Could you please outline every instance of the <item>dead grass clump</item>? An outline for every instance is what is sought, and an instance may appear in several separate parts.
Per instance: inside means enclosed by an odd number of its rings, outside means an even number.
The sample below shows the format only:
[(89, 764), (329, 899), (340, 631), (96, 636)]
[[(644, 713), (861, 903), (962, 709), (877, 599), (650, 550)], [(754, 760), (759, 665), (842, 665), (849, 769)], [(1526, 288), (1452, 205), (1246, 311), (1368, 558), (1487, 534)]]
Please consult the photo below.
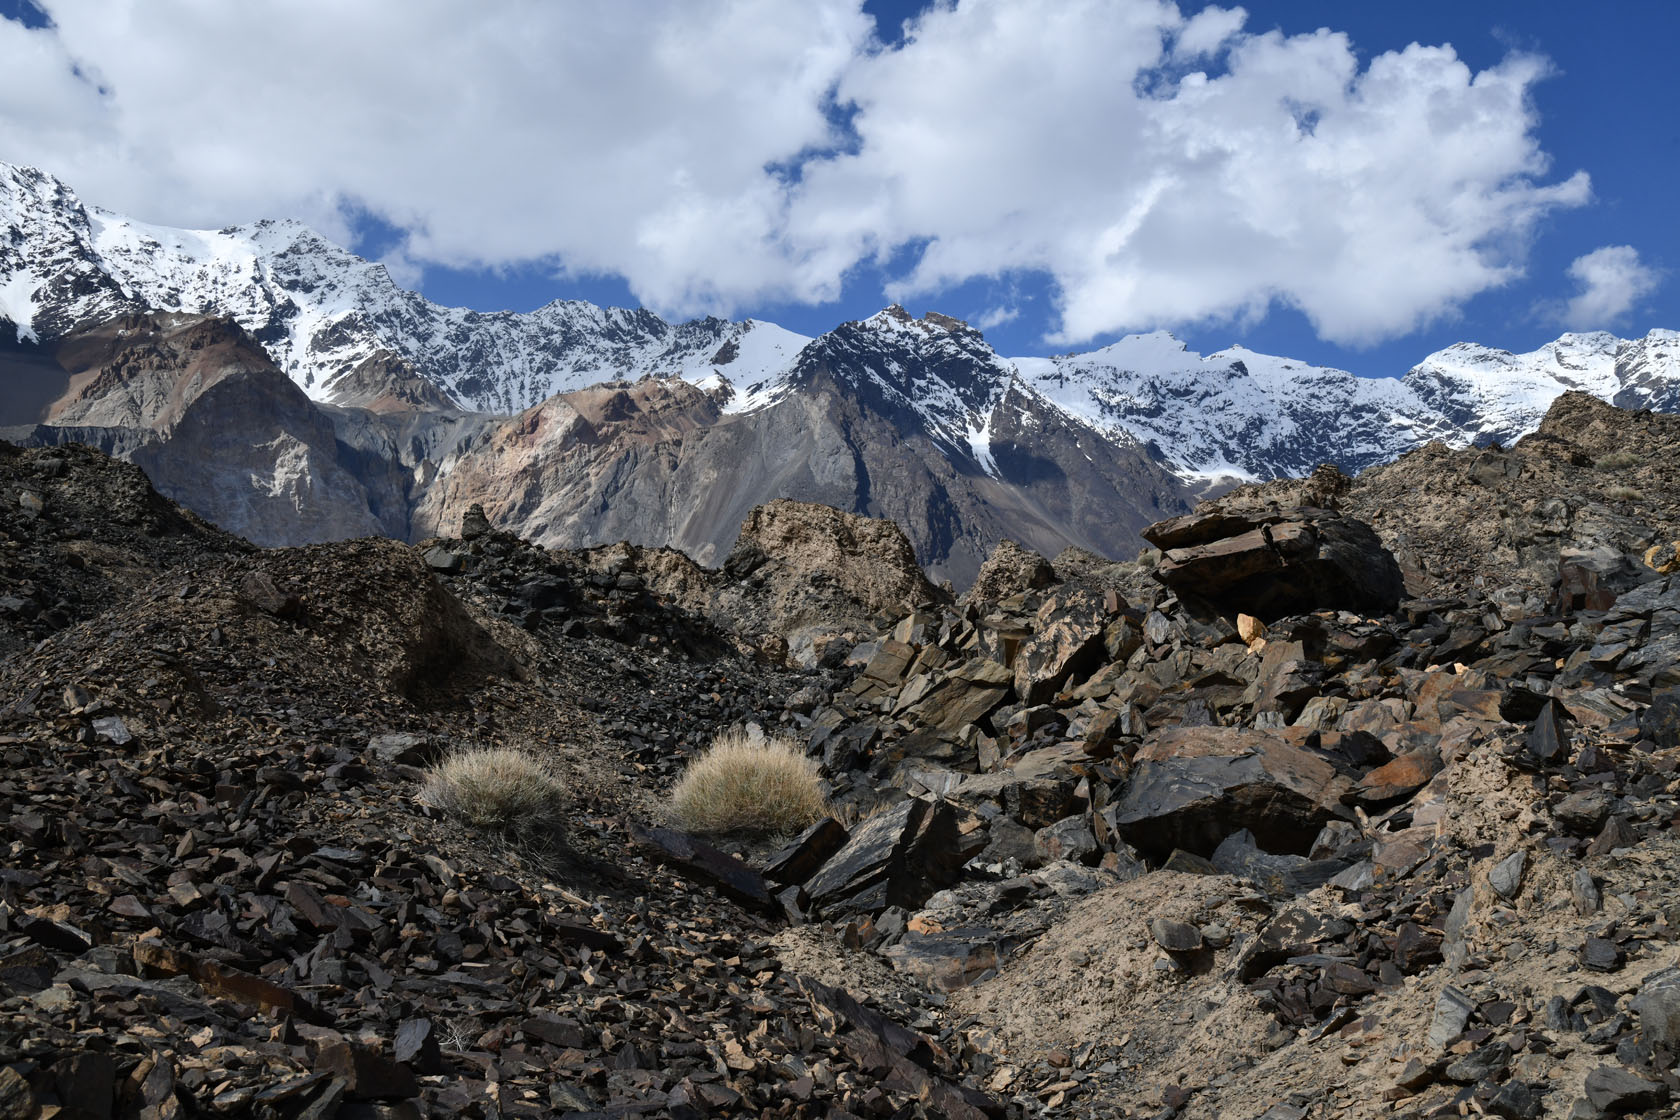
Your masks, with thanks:
[(1641, 491), (1635, 488), (1623, 485), (1616, 485), (1608, 488), (1605, 493), (1610, 500), (1617, 501), (1639, 501), (1643, 499), (1643, 495)]
[(818, 767), (793, 740), (782, 738), (753, 740), (739, 730), (724, 733), (690, 762), (673, 791), (669, 812), (674, 823), (691, 832), (714, 834), (736, 832), (771, 834), (798, 830), (821, 819), (828, 810), (820, 788)]
[(1639, 465), (1642, 461), (1641, 457), (1636, 454), (1625, 451), (1618, 451), (1603, 456), (1596, 460), (1595, 465), (1598, 469), (1607, 470), (1620, 470)]
[(561, 801), (563, 787), (552, 771), (540, 760), (522, 751), (506, 748), (482, 748), (453, 753), (432, 768), (421, 794), (422, 800), (451, 816), (481, 828), (521, 832), (534, 832), (557, 829), (562, 819)]

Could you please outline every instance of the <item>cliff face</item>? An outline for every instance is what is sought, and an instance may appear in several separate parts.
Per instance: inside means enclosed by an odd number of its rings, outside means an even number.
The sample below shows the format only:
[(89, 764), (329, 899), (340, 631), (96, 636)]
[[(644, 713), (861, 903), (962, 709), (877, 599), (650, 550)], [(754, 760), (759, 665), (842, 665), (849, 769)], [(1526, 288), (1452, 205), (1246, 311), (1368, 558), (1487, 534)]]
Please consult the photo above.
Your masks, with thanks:
[(48, 422), (8, 432), (37, 444), (82, 442), (142, 466), (162, 494), (255, 543), (272, 546), (373, 535), (406, 536), (406, 511), (379, 502), (342, 452), (331, 419), (278, 371), (262, 348), (232, 322), (199, 316), (137, 312), (63, 338), (53, 349), (58, 380), (44, 373), (38, 383), (63, 392), (42, 406), (13, 406), (11, 420), (35, 411)]

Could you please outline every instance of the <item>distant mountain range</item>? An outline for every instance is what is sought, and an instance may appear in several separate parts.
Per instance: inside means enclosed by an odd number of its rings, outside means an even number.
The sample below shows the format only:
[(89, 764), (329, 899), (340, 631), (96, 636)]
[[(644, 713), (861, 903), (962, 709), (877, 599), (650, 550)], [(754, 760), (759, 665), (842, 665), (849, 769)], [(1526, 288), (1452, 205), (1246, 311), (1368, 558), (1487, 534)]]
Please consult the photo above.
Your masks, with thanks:
[(1624, 407), (1680, 411), (1680, 333), (1660, 330), (1630, 341), (1603, 333), (1569, 334), (1528, 355), (1463, 343), (1431, 355), (1400, 379), (1362, 376), (1235, 348), (1202, 357), (1165, 332), (1130, 336), (1092, 353), (1006, 359), (963, 322), (932, 313), (915, 320), (897, 306), (811, 339), (758, 320), (670, 323), (651, 313), (559, 301), (525, 314), (444, 308), (397, 286), (385, 271), (290, 221), (195, 232), (152, 226), (83, 205), (68, 186), (33, 168), (0, 164), (0, 373), (9, 385), (0, 419), (14, 438), (44, 443), (76, 438), (141, 462), (165, 494), (266, 544), (377, 532), (409, 539), (449, 530), (468, 503), (482, 501), (496, 522), (553, 546), (621, 540), (680, 546), (704, 562), (721, 561), (747, 508), (776, 496), (801, 498), (900, 521), (932, 572), (965, 583), (1001, 536), (1050, 553), (1073, 545), (1116, 556), (1136, 552), (1136, 530), (1225, 482), (1303, 473), (1327, 460), (1353, 472), (1429, 442), (1508, 442), (1535, 428), (1556, 395), (1578, 388)]

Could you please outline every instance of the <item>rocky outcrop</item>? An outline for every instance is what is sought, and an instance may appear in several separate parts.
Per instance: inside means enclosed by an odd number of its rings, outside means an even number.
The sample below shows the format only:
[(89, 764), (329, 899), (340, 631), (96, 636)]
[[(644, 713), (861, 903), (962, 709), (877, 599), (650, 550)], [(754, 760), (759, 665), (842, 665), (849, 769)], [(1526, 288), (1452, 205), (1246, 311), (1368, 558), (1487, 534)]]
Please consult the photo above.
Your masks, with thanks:
[(1238, 489), (1219, 501), (1247, 509), (1323, 503), (1369, 524), (1400, 563), (1410, 594), (1460, 596), (1477, 587), (1500, 589), (1507, 613), (1537, 613), (1557, 595), (1561, 565), (1578, 557), (1614, 572), (1606, 591), (1626, 590), (1652, 543), (1680, 539), (1680, 468), (1680, 417), (1618, 409), (1584, 392), (1569, 392), (1554, 400), (1536, 432), (1509, 447), (1495, 445), (1454, 450), (1438, 442), (1413, 451), (1391, 464), (1368, 469), (1355, 480), (1321, 471), (1308, 480), (1289, 480)]
[(1326, 607), (1378, 614), (1393, 610), (1404, 593), (1403, 577), (1395, 560), (1368, 525), (1330, 510), (1301, 506), (1259, 513), (1223, 508), (1216, 501), (1186, 516), (1158, 523), (1143, 531), (1146, 540), (1164, 552), (1153, 574), (1174, 591), (1215, 603), (1233, 616), (1240, 611), (1265, 620)]

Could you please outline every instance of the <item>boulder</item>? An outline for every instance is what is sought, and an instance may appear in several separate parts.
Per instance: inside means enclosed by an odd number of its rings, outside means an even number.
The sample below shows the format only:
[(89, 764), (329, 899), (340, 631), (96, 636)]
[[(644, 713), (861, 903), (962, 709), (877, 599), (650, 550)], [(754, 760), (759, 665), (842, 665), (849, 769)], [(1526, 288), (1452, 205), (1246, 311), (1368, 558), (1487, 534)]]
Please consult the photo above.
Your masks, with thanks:
[(1226, 511), (1216, 508), (1159, 522), (1142, 531), (1144, 538), (1164, 552), (1153, 575), (1176, 593), (1200, 596), (1232, 615), (1242, 612), (1264, 621), (1325, 608), (1382, 614), (1394, 610), (1405, 592), (1399, 566), (1368, 524), (1332, 511), (1307, 506), (1275, 511)]
[(977, 604), (993, 605), (1004, 599), (1027, 591), (1045, 588), (1056, 582), (1056, 574), (1051, 565), (1042, 555), (1022, 547), (1012, 540), (1001, 540), (981, 566), (975, 581), (964, 597), (965, 601)]
[(1048, 702), (1075, 673), (1089, 673), (1101, 664), (1106, 650), (1104, 635), (1111, 618), (1103, 596), (1086, 590), (1075, 590), (1051, 597), (1042, 605), (1035, 618), (1032, 635), (1019, 648), (1013, 662), (1015, 692), (1028, 705)]
[(1262, 849), (1275, 852), (1305, 854), (1324, 825), (1333, 819), (1353, 819), (1344, 804), (1353, 783), (1330, 760), (1263, 731), (1223, 728), (1174, 728), (1153, 734), (1137, 755), (1135, 771), (1112, 817), (1115, 828), (1130, 843), (1157, 859), (1177, 848), (1204, 855), (1213, 852), (1225, 838), (1240, 829), (1249, 829)]
[(855, 826), (847, 843), (804, 884), (815, 914), (878, 913), (892, 905), (917, 910), (936, 889), (954, 882), (963, 864), (985, 847), (986, 837), (983, 828), (965, 831), (956, 809), (944, 800), (909, 799)]

